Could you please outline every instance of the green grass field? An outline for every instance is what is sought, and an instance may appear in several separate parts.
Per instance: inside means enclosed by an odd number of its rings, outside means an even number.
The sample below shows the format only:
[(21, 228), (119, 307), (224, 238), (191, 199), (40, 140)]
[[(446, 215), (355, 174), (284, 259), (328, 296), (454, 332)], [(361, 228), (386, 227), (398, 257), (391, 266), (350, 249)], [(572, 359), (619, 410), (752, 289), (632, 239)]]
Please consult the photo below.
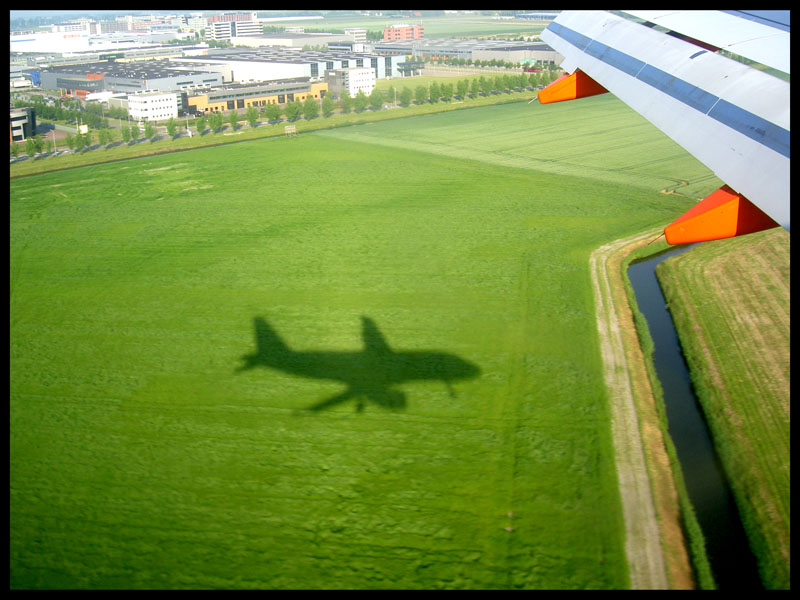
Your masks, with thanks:
[[(672, 220), (691, 203), (682, 197), (657, 193), (677, 164), (689, 181), (702, 182), (707, 172), (620, 103), (599, 98), (581, 101), (591, 119), (574, 112), (522, 104), (476, 109), (151, 157), (14, 180), (10, 189), (10, 373), (10, 576), (12, 588), (613, 588), (627, 586), (619, 500), (587, 260), (590, 252), (602, 243)], [(264, 368), (238, 372), (243, 356), (257, 350), (252, 321), (262, 316), (294, 351), (356, 352), (363, 348), (361, 317), (371, 318), (394, 350), (443, 352), (478, 366), (479, 376), (450, 383), (425, 378), (393, 387), (394, 408), (354, 398), (323, 411), (310, 408), (344, 390), (343, 384)], [(370, 372), (366, 359), (354, 368)]]

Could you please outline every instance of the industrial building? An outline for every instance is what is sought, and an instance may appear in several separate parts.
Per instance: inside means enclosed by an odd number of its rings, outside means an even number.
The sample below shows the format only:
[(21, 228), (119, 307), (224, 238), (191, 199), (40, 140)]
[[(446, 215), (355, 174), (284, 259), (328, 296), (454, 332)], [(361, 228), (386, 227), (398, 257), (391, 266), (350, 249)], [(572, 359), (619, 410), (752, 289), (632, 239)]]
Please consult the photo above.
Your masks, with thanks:
[(323, 98), (328, 89), (328, 83), (319, 81), (313, 81), (306, 77), (261, 83), (243, 84), (231, 84), (223, 86), (190, 90), (185, 93), (187, 109), (190, 114), (208, 114), (252, 107), (260, 108), (270, 104), (284, 104), (288, 102), (299, 101), (304, 102), (308, 96), (318, 99)]
[(333, 43), (348, 42), (354, 42), (354, 34), (311, 33), (295, 32), (274, 33), (266, 34), (260, 33), (257, 35), (246, 37), (238, 37), (231, 39), (232, 44), (236, 46), (259, 47), (266, 47), (279, 46), (291, 48), (302, 48), (308, 46), (322, 46)]
[(10, 34), (10, 53), (46, 53), (59, 54), (79, 52), (102, 51), (110, 51), (150, 45), (154, 45), (174, 39), (193, 38), (193, 34), (179, 32), (176, 28), (168, 31), (155, 32), (147, 31), (119, 31), (103, 34), (92, 34), (80, 31), (76, 32), (64, 31), (58, 32)]
[(304, 51), (297, 49), (274, 47), (252, 49), (240, 49), (210, 50), (206, 56), (198, 57), (183, 57), (170, 59), (172, 64), (194, 65), (199, 69), (218, 69), (226, 81), (246, 82), (251, 81), (264, 81), (302, 77), (321, 79), (327, 70), (366, 67), (374, 69), (376, 79), (404, 76), (399, 66), (406, 61), (405, 55), (398, 54), (381, 56), (367, 53), (351, 53), (335, 51)]
[(539, 42), (527, 42), (495, 40), (429, 39), (386, 42), (374, 42), (365, 44), (365, 49), (376, 54), (408, 54), (420, 59), (432, 58), (436, 59), (451, 58), (459, 58), (467, 60), (490, 60), (495, 59), (518, 64), (524, 61), (545, 64), (555, 64), (563, 58), (546, 44)]
[(193, 86), (198, 87), (223, 84), (223, 79), (221, 74), (200, 70), (188, 65), (174, 64), (166, 60), (154, 60), (150, 61), (125, 63), (101, 62), (73, 65), (65, 65), (39, 72), (31, 72), (34, 84), (44, 89), (59, 90), (64, 94), (85, 98), (88, 93), (93, 92), (108, 91), (133, 93), (143, 91), (174, 91)]

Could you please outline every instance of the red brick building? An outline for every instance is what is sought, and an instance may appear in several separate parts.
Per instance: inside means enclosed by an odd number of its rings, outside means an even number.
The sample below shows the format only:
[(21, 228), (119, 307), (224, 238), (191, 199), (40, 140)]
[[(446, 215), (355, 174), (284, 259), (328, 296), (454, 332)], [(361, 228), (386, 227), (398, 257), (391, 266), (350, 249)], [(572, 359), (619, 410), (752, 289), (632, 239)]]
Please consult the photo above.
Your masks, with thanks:
[(424, 27), (421, 25), (395, 25), (393, 26), (384, 28), (384, 41), (408, 40), (424, 38)]

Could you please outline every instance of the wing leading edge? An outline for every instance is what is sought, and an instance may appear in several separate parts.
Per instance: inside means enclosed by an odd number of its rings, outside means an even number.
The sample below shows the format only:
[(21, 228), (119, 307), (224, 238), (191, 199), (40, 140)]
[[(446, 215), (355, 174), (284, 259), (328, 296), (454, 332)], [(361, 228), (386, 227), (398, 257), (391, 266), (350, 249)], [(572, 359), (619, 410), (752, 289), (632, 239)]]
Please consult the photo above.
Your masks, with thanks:
[[(671, 244), (733, 236), (779, 225), (790, 230), (789, 188), (790, 133), (789, 122), (789, 83), (761, 71), (708, 50), (708, 45), (700, 46), (604, 11), (568, 11), (560, 14), (541, 35), (542, 39), (565, 57), (561, 67), (573, 75), (554, 83), (538, 94), (542, 103), (602, 92), (603, 88), (621, 99), (706, 165), (728, 185), (697, 205), (691, 217), (688, 213), (665, 230)], [(561, 98), (553, 90), (559, 86), (569, 93)], [(595, 90), (581, 95), (580, 89)], [(691, 31), (699, 36), (700, 27)]]

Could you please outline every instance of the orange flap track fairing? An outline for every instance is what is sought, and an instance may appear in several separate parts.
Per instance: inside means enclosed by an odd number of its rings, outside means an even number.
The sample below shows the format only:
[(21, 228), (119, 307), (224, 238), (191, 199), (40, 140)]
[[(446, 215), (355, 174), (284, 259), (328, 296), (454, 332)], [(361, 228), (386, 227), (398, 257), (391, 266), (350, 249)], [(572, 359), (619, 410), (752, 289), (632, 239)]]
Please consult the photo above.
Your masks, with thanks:
[(674, 245), (714, 240), (738, 236), (780, 226), (780, 225), (743, 196), (726, 185), (708, 196), (667, 227), (664, 232), (668, 243)]
[(575, 70), (571, 75), (563, 75), (554, 81), (538, 93), (539, 103), (544, 104), (557, 102), (592, 96), (609, 92), (606, 89), (585, 73), (579, 70)]

